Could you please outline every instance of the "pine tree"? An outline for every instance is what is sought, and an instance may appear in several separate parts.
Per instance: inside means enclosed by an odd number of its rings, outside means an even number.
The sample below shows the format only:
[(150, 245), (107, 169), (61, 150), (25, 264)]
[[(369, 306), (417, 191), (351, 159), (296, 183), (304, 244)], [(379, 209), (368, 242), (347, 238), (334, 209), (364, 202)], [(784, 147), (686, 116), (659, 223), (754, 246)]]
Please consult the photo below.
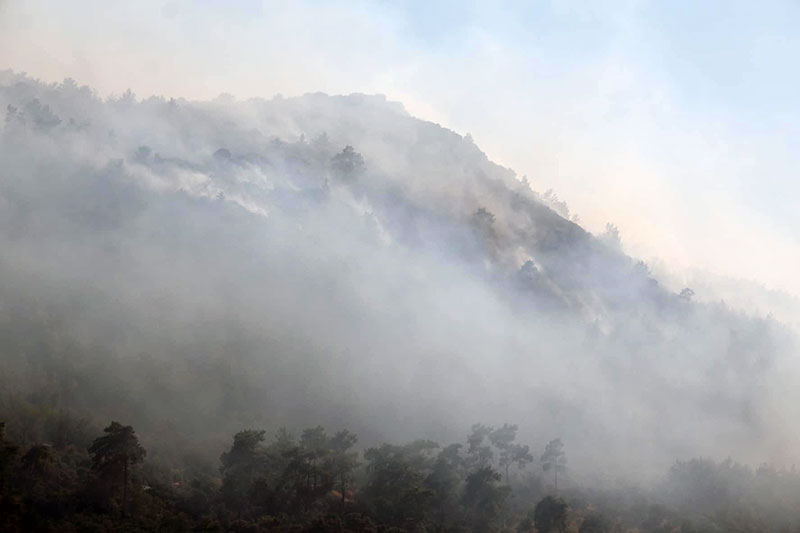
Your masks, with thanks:
[(131, 466), (144, 460), (146, 451), (139, 443), (132, 426), (125, 426), (113, 420), (110, 425), (104, 429), (106, 435), (96, 438), (88, 450), (92, 457), (92, 471), (103, 481), (122, 487), (122, 515), (126, 515)]

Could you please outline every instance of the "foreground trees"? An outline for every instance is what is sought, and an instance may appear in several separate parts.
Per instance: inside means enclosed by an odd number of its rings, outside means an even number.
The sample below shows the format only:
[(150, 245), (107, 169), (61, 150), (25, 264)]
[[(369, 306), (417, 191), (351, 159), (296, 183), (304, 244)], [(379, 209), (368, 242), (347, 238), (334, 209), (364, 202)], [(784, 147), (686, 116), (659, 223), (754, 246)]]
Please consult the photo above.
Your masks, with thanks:
[(190, 463), (148, 456), (131, 426), (112, 421), (97, 437), (78, 447), (67, 437), (61, 437), (57, 446), (43, 442), (20, 445), (8, 439), (0, 422), (0, 531), (294, 531), (387, 532), (420, 531), (578, 533), (607, 533), (627, 531), (795, 531), (800, 524), (800, 474), (763, 466), (755, 471), (730, 461), (691, 460), (674, 464), (661, 487), (652, 489), (659, 499), (648, 499), (644, 492), (598, 491), (563, 483), (564, 447), (558, 438), (545, 446), (541, 465), (546, 474), (561, 472), (558, 494), (546, 492), (537, 469), (523, 470), (533, 460), (528, 447), (516, 444), (516, 426), (474, 425), (465, 442), (443, 446), (424, 439), (401, 445), (384, 443), (358, 452), (356, 436), (345, 429), (331, 434), (319, 425), (294, 435), (283, 428), (270, 437), (264, 430), (245, 429), (234, 435), (228, 449), (219, 456), (219, 468), (189, 467)]
[(232, 448), (220, 456), (222, 480), (220, 494), (227, 507), (235, 512), (238, 518), (252, 518), (259, 515), (285, 513), (305, 516), (324, 509), (332, 508), (334, 500), (338, 504), (339, 512), (344, 512), (351, 489), (354, 471), (358, 465), (357, 454), (351, 450), (357, 441), (356, 436), (344, 430), (330, 437), (321, 426), (304, 430), (298, 440), (285, 430), (279, 431), (271, 442), (266, 444), (265, 431), (247, 430), (235, 434)]

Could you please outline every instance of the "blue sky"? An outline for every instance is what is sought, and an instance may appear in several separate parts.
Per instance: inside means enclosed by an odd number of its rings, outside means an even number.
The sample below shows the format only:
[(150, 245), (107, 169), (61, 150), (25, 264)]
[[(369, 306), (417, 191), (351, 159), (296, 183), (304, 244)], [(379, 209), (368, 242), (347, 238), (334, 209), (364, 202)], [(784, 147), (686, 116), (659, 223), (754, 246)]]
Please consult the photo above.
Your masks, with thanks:
[(607, 221), (619, 225), (627, 250), (646, 259), (663, 262), (677, 272), (692, 268), (748, 279), (800, 295), (800, 211), (795, 207), (800, 190), (800, 68), (800, 6), (797, 2), (583, 1), (500, 2), (456, 1), (220, 1), (64, 2), (31, 0), (26, 2), (0, 2), (0, 68), (13, 68), (50, 82), (70, 76), (106, 95), (130, 88), (140, 96), (155, 94), (209, 99), (224, 91), (242, 97), (322, 91), (330, 93), (379, 92), (404, 103), (411, 113), (473, 136), (490, 157), (526, 175), (538, 190), (555, 189), (590, 231), (601, 231)]

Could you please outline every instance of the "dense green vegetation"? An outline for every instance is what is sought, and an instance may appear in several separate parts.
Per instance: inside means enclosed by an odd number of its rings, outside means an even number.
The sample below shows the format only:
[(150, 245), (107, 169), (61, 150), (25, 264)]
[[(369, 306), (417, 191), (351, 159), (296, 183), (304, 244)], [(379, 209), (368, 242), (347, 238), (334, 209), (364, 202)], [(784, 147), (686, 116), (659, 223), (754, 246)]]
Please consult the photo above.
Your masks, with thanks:
[(11, 531), (430, 531), (606, 532), (627, 531), (799, 531), (800, 474), (765, 466), (755, 471), (729, 460), (720, 463), (699, 459), (675, 463), (657, 489), (591, 489), (569, 480), (555, 489), (555, 472), (569, 479), (563, 445), (558, 439), (550, 442), (539, 458), (527, 446), (516, 443), (517, 425), (474, 425), (465, 442), (443, 445), (424, 439), (400, 445), (386, 443), (360, 450), (357, 436), (346, 430), (330, 432), (321, 427), (307, 428), (295, 436), (283, 428), (270, 437), (264, 430), (245, 429), (235, 434), (216, 465), (198, 463), (189, 455), (175, 462), (149, 458), (132, 427), (113, 421), (98, 434), (94, 422), (40, 409), (29, 421), (46, 440), (23, 444), (11, 436), (23, 428), (0, 425), (0, 530)]

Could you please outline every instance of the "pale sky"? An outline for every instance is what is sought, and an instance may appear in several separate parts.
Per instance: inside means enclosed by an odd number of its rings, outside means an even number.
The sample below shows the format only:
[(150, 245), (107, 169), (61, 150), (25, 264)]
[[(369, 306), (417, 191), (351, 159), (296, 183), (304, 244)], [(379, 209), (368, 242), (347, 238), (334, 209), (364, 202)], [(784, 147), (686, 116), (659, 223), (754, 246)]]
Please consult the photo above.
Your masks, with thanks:
[(536, 190), (554, 189), (590, 231), (600, 232), (608, 221), (620, 227), (626, 250), (647, 260), (658, 259), (674, 269), (699, 268), (718, 274), (752, 280), (800, 295), (800, 153), (800, 2), (588, 1), (348, 1), (297, 0), (277, 1), (77, 1), (0, 0), (0, 65), (52, 83), (70, 77), (106, 95), (132, 90), (141, 97), (153, 94), (203, 99), (227, 93), (240, 97), (329, 93), (382, 93), (403, 103), (412, 114), (472, 136), (490, 158), (528, 177)]

